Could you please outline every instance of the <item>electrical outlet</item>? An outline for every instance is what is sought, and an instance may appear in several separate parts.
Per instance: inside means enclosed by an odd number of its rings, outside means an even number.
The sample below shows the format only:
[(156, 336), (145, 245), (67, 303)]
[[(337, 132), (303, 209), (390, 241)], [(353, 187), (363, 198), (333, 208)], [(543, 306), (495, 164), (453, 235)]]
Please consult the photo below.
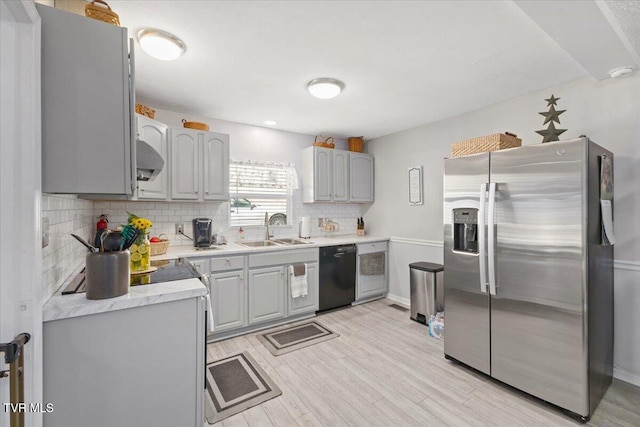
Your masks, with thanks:
[(41, 228), (42, 238), (41, 247), (44, 248), (48, 246), (49, 244), (49, 224), (50, 226), (49, 218), (45, 217), (41, 217)]
[(184, 224), (182, 223), (175, 223), (175, 234), (183, 234), (184, 232)]

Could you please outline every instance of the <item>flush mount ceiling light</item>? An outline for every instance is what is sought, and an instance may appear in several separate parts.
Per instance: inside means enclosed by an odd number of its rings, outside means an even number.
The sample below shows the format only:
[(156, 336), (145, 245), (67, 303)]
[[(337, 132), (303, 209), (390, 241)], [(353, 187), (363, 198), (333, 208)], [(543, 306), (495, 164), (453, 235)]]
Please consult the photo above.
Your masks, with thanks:
[(336, 79), (330, 78), (317, 78), (312, 80), (307, 84), (307, 88), (310, 93), (314, 96), (321, 99), (328, 99), (333, 98), (340, 94), (344, 87), (344, 83)]
[(268, 120), (264, 121), (264, 124), (269, 126), (273, 126), (277, 125), (277, 122), (273, 120)]
[(608, 72), (611, 78), (617, 78), (625, 76), (630, 74), (634, 71), (633, 67), (628, 66), (624, 66), (622, 67), (618, 67), (613, 69)]
[(186, 47), (182, 40), (172, 34), (161, 30), (153, 29), (142, 29), (137, 32), (138, 40), (143, 50), (148, 54), (154, 58), (167, 61), (176, 60), (186, 51)]

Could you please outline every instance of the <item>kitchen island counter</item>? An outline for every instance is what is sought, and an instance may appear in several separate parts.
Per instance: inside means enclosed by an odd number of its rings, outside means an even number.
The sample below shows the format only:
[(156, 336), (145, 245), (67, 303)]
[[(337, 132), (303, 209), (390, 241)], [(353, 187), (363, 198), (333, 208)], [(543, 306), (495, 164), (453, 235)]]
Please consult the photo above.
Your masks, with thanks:
[(85, 293), (66, 295), (56, 294), (43, 305), (43, 318), (44, 322), (64, 319), (138, 307), (203, 296), (207, 294), (207, 289), (199, 279), (187, 279), (146, 285), (131, 286), (128, 294), (117, 297), (98, 300), (87, 300)]

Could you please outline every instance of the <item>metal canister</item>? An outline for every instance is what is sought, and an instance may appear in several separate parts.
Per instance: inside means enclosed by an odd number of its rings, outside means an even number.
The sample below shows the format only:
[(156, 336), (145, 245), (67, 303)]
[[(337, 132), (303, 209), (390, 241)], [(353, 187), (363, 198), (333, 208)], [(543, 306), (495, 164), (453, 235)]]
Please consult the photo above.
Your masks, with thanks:
[(86, 298), (94, 300), (110, 298), (127, 294), (129, 292), (130, 278), (130, 255), (128, 250), (122, 251), (87, 253), (86, 258)]

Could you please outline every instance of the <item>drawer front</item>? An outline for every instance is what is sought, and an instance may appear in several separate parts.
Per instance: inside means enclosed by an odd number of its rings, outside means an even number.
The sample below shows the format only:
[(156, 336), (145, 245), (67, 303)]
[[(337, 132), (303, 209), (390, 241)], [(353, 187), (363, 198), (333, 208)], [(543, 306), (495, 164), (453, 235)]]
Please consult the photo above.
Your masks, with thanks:
[(263, 254), (249, 255), (249, 268), (274, 265), (281, 265), (306, 262), (317, 262), (319, 255), (318, 248), (314, 248), (310, 249), (274, 252)]
[(368, 243), (357, 244), (357, 250), (359, 254), (362, 254), (378, 252), (384, 252), (388, 250), (388, 243), (389, 242), (385, 241), (378, 242)]
[(243, 269), (245, 257), (243, 256), (232, 256), (228, 257), (223, 257), (211, 258), (210, 263), (210, 268), (212, 273), (229, 270)]

